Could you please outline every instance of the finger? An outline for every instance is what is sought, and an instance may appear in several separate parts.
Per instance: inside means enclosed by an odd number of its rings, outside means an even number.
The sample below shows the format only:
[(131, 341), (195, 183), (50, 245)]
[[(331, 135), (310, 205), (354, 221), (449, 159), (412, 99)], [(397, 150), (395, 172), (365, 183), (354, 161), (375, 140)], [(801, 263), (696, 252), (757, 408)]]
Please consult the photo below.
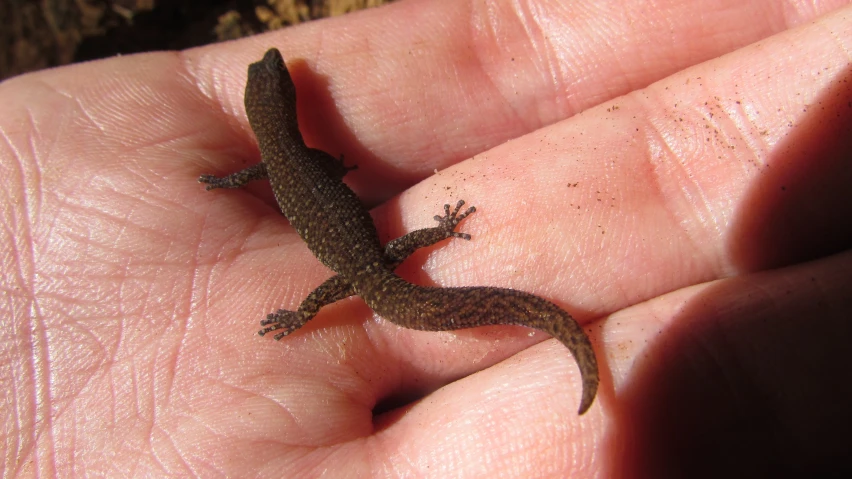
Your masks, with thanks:
[[(706, 470), (711, 478), (716, 471), (742, 470), (761, 475), (782, 470), (821, 470), (846, 458), (845, 442), (837, 441), (851, 422), (846, 406), (852, 395), (849, 385), (835, 380), (843, 375), (848, 342), (849, 288), (852, 283), (852, 256), (844, 254), (802, 265), (685, 288), (613, 314), (595, 329), (613, 385), (598, 400), (602, 405), (580, 420), (556, 398), (570, 396), (575, 369), (561, 359), (561, 346), (553, 342), (541, 344), (446, 387), (402, 409), (387, 411), (376, 416), (370, 440), (347, 443), (346, 436), (325, 437), (333, 446), (319, 456), (287, 454), (294, 438), (316, 428), (343, 418), (363, 421), (352, 440), (372, 430), (362, 414), (355, 414), (353, 402), (329, 395), (331, 390), (312, 390), (313, 399), (295, 409), (290, 401), (287, 413), (313, 410), (327, 420), (302, 422), (288, 414), (269, 414), (260, 421), (281, 444), (268, 447), (266, 467), (300, 471), (317, 467), (317, 461), (330, 468), (355, 468), (370, 476), (393, 463), (400, 475), (442, 475), (445, 467), (459, 474), (497, 475), (499, 471), (521, 469), (517, 476), (547, 475), (581, 478), (593, 471), (619, 477), (625, 471), (648, 477), (660, 477), (664, 472)], [(342, 367), (363, 366), (358, 375), (372, 385), (380, 377), (370, 372), (380, 370), (385, 381), (391, 361), (376, 363), (365, 359)], [(359, 460), (364, 447), (374, 461)], [(281, 428), (294, 419), (304, 426)], [(292, 384), (304, 393), (304, 382)]]
[[(553, 342), (538, 345), (494, 366), (443, 388), (402, 412), (378, 422), (391, 424), (376, 434), (390, 457), (406, 457), (424, 471), (442, 467), (434, 458), (452, 457), (447, 448), (464, 451), (464, 460), (454, 465), (458, 471), (485, 471), (493, 475), (513, 464), (535, 471), (544, 463), (555, 477), (584, 477), (592, 471), (606, 476), (691, 477), (700, 469), (702, 477), (717, 477), (735, 469), (753, 477), (769, 477), (785, 471), (827, 471), (847, 461), (849, 444), (841, 440), (852, 421), (847, 405), (852, 398), (849, 382), (836, 380), (845, 375), (851, 332), (848, 319), (852, 306), (847, 292), (852, 285), (852, 255), (846, 253), (806, 264), (682, 289), (615, 313), (594, 330), (604, 352), (601, 361), (611, 373), (612, 391), (603, 391), (590, 415), (579, 419), (555, 397), (571, 397), (577, 375), (560, 357), (559, 346)], [(428, 440), (435, 438), (452, 438), (452, 442)]]
[[(752, 1), (722, 4), (711, 1), (657, 3), (652, 10), (642, 1), (625, 1), (618, 5), (554, 1), (459, 4), (453, 1), (423, 3), (416, 0), (263, 36), (237, 43), (189, 53), (189, 65), (208, 96), (222, 100), (227, 110), (239, 112), (246, 66), (270, 46), (279, 47), (294, 71), (300, 98), (300, 123), (309, 143), (336, 154), (342, 152), (363, 166), (349, 180), (371, 184), (365, 193), (375, 196), (377, 184), (388, 190), (384, 195), (397, 193), (400, 185), (407, 185), (460, 160), (658, 80), (684, 68), (721, 55), (838, 8), (847, 2), (822, 2), (810, 10), (794, 2)], [(383, 34), (380, 42), (371, 41), (379, 30)]]
[[(507, 270), (520, 289), (576, 295), (587, 315), (606, 314), (637, 301), (700, 282), (831, 254), (849, 245), (848, 209), (850, 172), (848, 164), (850, 117), (846, 46), (849, 30), (846, 9), (811, 26), (793, 30), (719, 59), (686, 70), (652, 86), (486, 152), (411, 189), (403, 198), (413, 211), (426, 209), (449, 194), (476, 206), (478, 213), (463, 224), (463, 230), (473, 236), (472, 242), (452, 242), (438, 253), (434, 267), (457, 284), (504, 284)], [(465, 252), (466, 262), (440, 255), (454, 251)], [(777, 58), (793, 42), (798, 50), (782, 59)], [(407, 230), (424, 224), (413, 220), (399, 228)]]
[[(431, 253), (422, 273), (417, 269), (426, 257), (421, 254), (402, 274), (415, 283), (447, 286), (490, 285), (516, 288), (562, 302), (571, 313), (584, 322), (669, 292), (704, 282), (820, 257), (848, 246), (852, 237), (848, 223), (850, 173), (848, 158), (850, 132), (848, 51), (849, 25), (844, 11), (674, 76), (651, 87), (598, 108), (490, 151), (410, 190), (402, 199), (403, 211), (420, 212), (448, 192), (477, 206), (477, 215), (462, 225), (473, 238), (470, 242), (453, 242)], [(458, 341), (442, 345), (426, 334), (408, 333), (406, 342), (396, 339), (397, 329), (388, 325), (388, 341), (380, 341), (413, 370), (441, 370), (446, 381), (482, 368), (538, 339), (523, 337), (517, 346), (506, 341), (489, 350), (481, 340), (494, 332), (481, 330), (454, 333)], [(425, 375), (410, 374), (406, 384), (415, 389)], [(413, 221), (398, 229), (407, 230), (424, 225)], [(773, 224), (773, 239), (760, 229)], [(790, 43), (798, 46), (795, 53), (788, 52)]]
[(820, 475), (848, 462), (849, 444), (841, 439), (852, 422), (848, 406), (852, 396), (849, 381), (837, 381), (848, 374), (848, 346), (852, 333), (848, 319), (852, 309), (848, 292), (852, 286), (852, 254), (846, 253), (778, 270), (734, 278), (684, 289), (619, 312), (605, 320), (601, 332), (606, 341), (614, 391), (611, 405), (611, 430), (619, 432), (600, 446), (621, 445), (607, 462), (612, 469), (646, 477), (694, 475), (687, 471), (702, 470), (702, 477), (715, 477), (723, 471), (738, 470), (751, 477), (782, 476), (797, 472)]

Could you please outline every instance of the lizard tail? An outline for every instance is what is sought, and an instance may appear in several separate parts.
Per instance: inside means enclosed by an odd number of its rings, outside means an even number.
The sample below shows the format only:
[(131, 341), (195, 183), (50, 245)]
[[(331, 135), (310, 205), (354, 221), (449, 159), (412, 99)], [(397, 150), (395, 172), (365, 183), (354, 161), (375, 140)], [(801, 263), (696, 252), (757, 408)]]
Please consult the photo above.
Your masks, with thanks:
[(596, 357), (590, 341), (584, 330), (568, 313), (549, 301), (531, 294), (511, 289), (487, 287), (471, 287), (439, 288), (414, 285), (391, 273), (382, 280), (382, 286), (371, 292), (358, 292), (371, 308), (384, 318), (406, 328), (437, 331), (461, 329), (488, 325), (511, 324), (528, 327), (543, 331), (553, 336), (568, 348), (578, 365), (582, 377), (583, 389), (578, 415), (585, 413), (591, 405), (596, 395), (599, 379)]

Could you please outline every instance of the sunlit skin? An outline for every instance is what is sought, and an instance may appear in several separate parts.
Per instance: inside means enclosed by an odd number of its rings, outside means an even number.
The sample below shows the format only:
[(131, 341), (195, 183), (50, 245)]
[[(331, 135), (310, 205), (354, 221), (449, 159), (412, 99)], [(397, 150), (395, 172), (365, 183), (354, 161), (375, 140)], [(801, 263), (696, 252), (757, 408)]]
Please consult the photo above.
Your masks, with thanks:
[[(848, 378), (852, 278), (850, 64), (852, 13), (844, 2), (799, 3), (770, 1), (590, 4), (586, 2), (477, 2), (404, 0), (380, 8), (191, 51), (129, 55), (26, 75), (0, 83), (3, 251), (2, 296), (3, 472), (20, 477), (549, 477), (824, 477), (846, 465), (852, 384)], [(453, 230), (471, 235), (470, 242), (453, 237), (413, 253), (395, 272), (410, 283), (433, 287), (485, 286), (526, 291), (567, 310), (587, 332), (597, 356), (601, 385), (588, 412), (576, 415), (582, 384), (576, 364), (561, 342), (524, 327), (492, 326), (436, 333), (395, 326), (357, 296), (327, 305), (308, 324), (279, 341), (257, 336), (258, 320), (279, 309), (292, 310), (335, 273), (320, 263), (282, 213), (267, 181), (257, 181), (237, 190), (205, 192), (196, 180), (200, 174), (228, 175), (262, 160), (244, 105), (247, 67), (273, 46), (282, 51), (298, 93), (298, 120), (306, 143), (358, 167), (344, 179), (371, 212), (381, 244), (419, 229), (439, 226), (432, 217), (462, 198), (477, 209)]]

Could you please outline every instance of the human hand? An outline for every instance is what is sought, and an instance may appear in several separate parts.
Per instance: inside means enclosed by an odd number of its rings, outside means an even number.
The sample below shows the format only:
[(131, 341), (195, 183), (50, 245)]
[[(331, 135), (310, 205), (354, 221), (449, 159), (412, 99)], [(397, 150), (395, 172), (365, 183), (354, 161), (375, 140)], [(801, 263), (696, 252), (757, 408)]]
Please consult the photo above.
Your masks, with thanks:
[[(754, 1), (721, 10), (703, 1), (649, 12), (643, 2), (629, 3), (620, 12), (588, 12), (583, 5), (543, 2), (518, 14), (505, 6), (411, 2), (180, 54), (137, 55), (27, 75), (0, 85), (5, 236), (4, 290), (5, 471), (22, 475), (273, 476), (579, 477), (585, 475), (683, 476), (688, 471), (761, 473), (827, 466), (850, 451), (831, 435), (850, 426), (845, 362), (852, 276), (850, 245), (850, 8), (805, 24), (823, 13), (772, 9), (777, 3)], [(442, 204), (462, 198), (479, 210), (460, 228), (474, 237), (414, 255), (400, 273), (418, 284), (506, 286), (538, 294), (561, 304), (587, 326), (597, 348), (603, 382), (590, 413), (575, 416), (580, 383), (569, 353), (557, 342), (521, 328), (499, 327), (440, 333), (406, 331), (376, 318), (358, 299), (333, 304), (300, 332), (278, 343), (254, 334), (266, 312), (296, 304), (328, 275), (281, 217), (265, 183), (240, 191), (205, 192), (194, 180), (201, 173), (228, 173), (259, 159), (241, 103), (247, 65), (275, 45), (293, 67), (307, 142), (359, 165), (347, 180), (372, 203), (403, 193), (374, 212), (386, 239), (430, 224)]]

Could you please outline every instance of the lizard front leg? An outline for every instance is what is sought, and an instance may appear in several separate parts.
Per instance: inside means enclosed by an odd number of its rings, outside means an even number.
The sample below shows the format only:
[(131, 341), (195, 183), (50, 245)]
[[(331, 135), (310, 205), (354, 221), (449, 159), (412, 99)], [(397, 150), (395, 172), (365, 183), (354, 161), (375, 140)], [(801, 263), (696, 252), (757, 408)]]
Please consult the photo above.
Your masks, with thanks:
[(198, 178), (198, 182), (207, 184), (206, 190), (210, 190), (220, 188), (239, 188), (251, 181), (269, 178), (265, 164), (261, 162), (225, 177), (219, 177), (207, 174), (202, 175)]
[(458, 214), (465, 202), (460, 199), (451, 213), (449, 204), (444, 205), (445, 216), (433, 216), (439, 225), (435, 227), (416, 230), (387, 243), (384, 251), (385, 257), (391, 267), (395, 268), (418, 249), (432, 245), (444, 239), (454, 237), (466, 240), (472, 239), (469, 234), (456, 232), (455, 228), (465, 218), (476, 211), (475, 207), (469, 207), (465, 212)]

